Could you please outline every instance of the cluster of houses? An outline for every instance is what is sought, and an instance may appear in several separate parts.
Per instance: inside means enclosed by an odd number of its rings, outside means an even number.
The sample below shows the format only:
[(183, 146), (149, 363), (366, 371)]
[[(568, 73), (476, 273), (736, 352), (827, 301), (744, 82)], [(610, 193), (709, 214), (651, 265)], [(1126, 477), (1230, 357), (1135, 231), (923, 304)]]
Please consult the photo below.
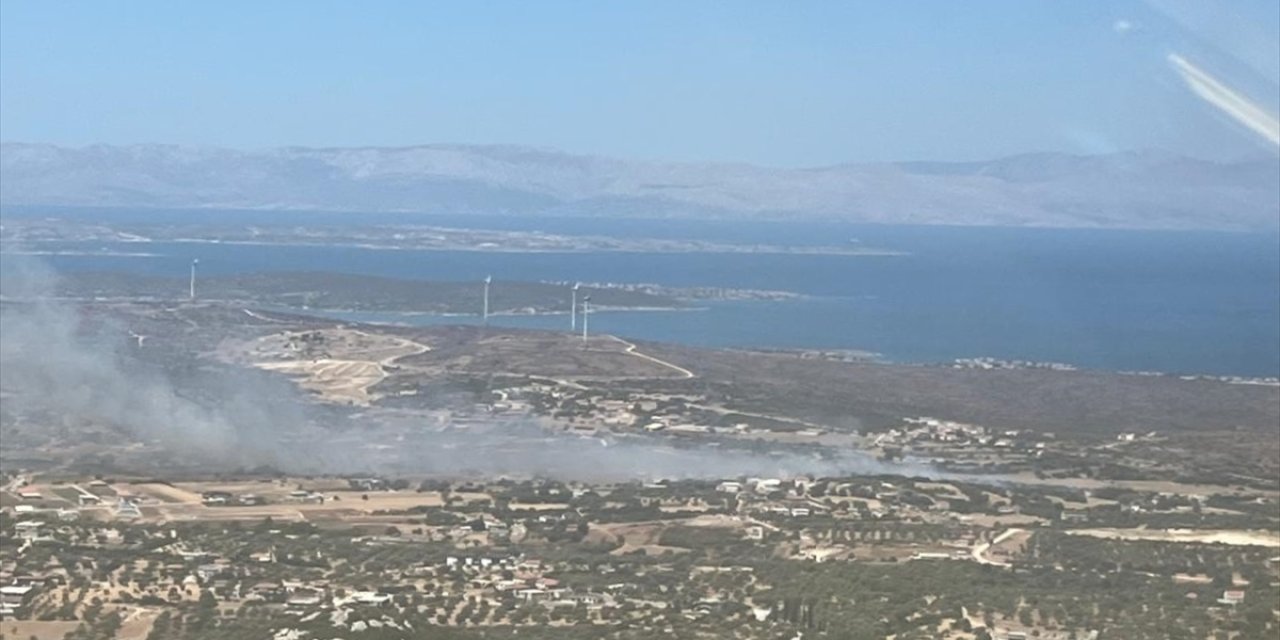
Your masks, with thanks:
[(1010, 429), (996, 431), (983, 426), (928, 417), (903, 418), (903, 425), (878, 434), (871, 442), (873, 447), (907, 447), (913, 445), (935, 445), (953, 448), (982, 448), (1021, 452), (1036, 456), (1042, 455), (1048, 444), (1044, 441), (1055, 438), (1053, 433), (1033, 434), (1024, 430)]
[(201, 497), (201, 501), (204, 506), (214, 507), (225, 506), (253, 506), (266, 504), (266, 500), (261, 496), (252, 493), (238, 494), (226, 491), (215, 490), (211, 491), (202, 492)]
[(538, 382), (534, 382), (523, 386), (493, 391), (494, 399), (486, 409), (493, 413), (525, 416), (537, 411), (564, 420), (568, 430), (595, 433), (603, 430), (619, 432), (641, 430), (651, 433), (660, 432), (670, 435), (730, 434), (741, 435), (749, 431), (749, 426), (744, 423), (727, 426), (718, 424), (719, 420), (699, 420), (706, 411), (694, 409), (697, 405), (706, 402), (706, 398), (700, 395), (627, 392), (621, 397), (605, 397), (576, 393), (570, 389)]
[(1008, 369), (1043, 369), (1059, 371), (1076, 371), (1077, 367), (1069, 364), (1043, 361), (1008, 360), (989, 357), (980, 357), (976, 358), (964, 358), (954, 360), (951, 366), (958, 369), (980, 369), (985, 370)]
[[(35, 598), (53, 586), (66, 583), (67, 577), (65, 568), (59, 567), (34, 571), (19, 572), (17, 563), (6, 558), (0, 565), (0, 619), (11, 619), (19, 617), (27, 610)], [(35, 528), (28, 528), (24, 531), (31, 532)]]
[(0, 618), (12, 618), (20, 608), (24, 606), (30, 597), (34, 595), (40, 583), (34, 580), (28, 581), (16, 577), (12, 582), (0, 587)]
[[(21, 499), (21, 503), (13, 506), (12, 511), (16, 516), (32, 518), (36, 517), (49, 516), (65, 522), (80, 519), (81, 510), (94, 510), (104, 508), (115, 518), (121, 520), (134, 520), (143, 517), (140, 504), (144, 501), (141, 497), (126, 493), (94, 493), (110, 487), (107, 482), (100, 480), (94, 480), (86, 484), (91, 488), (87, 490), (75, 485), (70, 485), (69, 490), (75, 493), (74, 500), (64, 494), (60, 501), (46, 501), (44, 495), (35, 489), (20, 489), (14, 492)], [(68, 502), (75, 502), (73, 507), (57, 506)]]
[(541, 560), (525, 558), (521, 555), (507, 555), (498, 557), (480, 556), (448, 556), (441, 569), (446, 573), (466, 576), (468, 589), (495, 594), (509, 593), (520, 601), (538, 603), (548, 606), (573, 605), (583, 605), (590, 608), (615, 605), (619, 594), (633, 586), (628, 583), (619, 583), (608, 585), (600, 590), (584, 590), (571, 588), (561, 584), (560, 580), (547, 576), (549, 567)]
[[(476, 405), (474, 415), (465, 413), (451, 416), (447, 422), (455, 426), (466, 426), (472, 423), (486, 423), (495, 416), (510, 418), (526, 418), (534, 416), (559, 424), (564, 430), (586, 436), (607, 432), (620, 433), (643, 433), (673, 437), (721, 436), (734, 437), (753, 437), (771, 433), (770, 428), (739, 421), (728, 424), (723, 417), (731, 410), (718, 407), (704, 395), (687, 393), (654, 393), (639, 391), (613, 391), (603, 396), (596, 392), (540, 382), (531, 382), (524, 385), (491, 391), (491, 400)], [(816, 438), (827, 434), (828, 430), (812, 425), (799, 429), (786, 429), (790, 437)]]

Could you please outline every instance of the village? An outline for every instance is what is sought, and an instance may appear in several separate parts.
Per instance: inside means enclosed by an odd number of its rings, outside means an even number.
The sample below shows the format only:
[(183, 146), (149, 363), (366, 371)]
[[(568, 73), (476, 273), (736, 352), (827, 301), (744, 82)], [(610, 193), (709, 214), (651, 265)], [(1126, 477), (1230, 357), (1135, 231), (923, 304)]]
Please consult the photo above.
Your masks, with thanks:
[[(1001, 409), (1044, 378), (1102, 392), (1117, 384), (1153, 384), (1152, 408), (1185, 396), (1169, 380), (1055, 371), (882, 366), (785, 353), (705, 352), (622, 339), (467, 327), (415, 328), (341, 323), (242, 308), (197, 305), (174, 312), (146, 305), (108, 308), (134, 330), (129, 356), (193, 376), (177, 389), (197, 395), (214, 372), (244, 376), (267, 406), (278, 399), (301, 406), (236, 433), (246, 445), (212, 459), (197, 447), (96, 420), (62, 422), (40, 411), (15, 412), (4, 425), (5, 465), (0, 474), (0, 637), (9, 639), (292, 640), (651, 638), (1047, 640), (1264, 637), (1276, 630), (1280, 580), (1280, 500), (1260, 431), (1189, 432), (1179, 415), (1120, 415), (1063, 429), (1077, 404), (1037, 402), (1030, 412)], [(941, 403), (901, 382), (941, 376), (955, 399)], [(1196, 383), (1219, 401), (1267, 392), (1252, 386)], [(811, 375), (825, 367), (853, 368), (846, 387)]]
[[(153, 478), (73, 478), (18, 474), (8, 478), (0, 498), (4, 539), (0, 559), (0, 630), (6, 638), (60, 638), (83, 627), (129, 638), (202, 637), (223, 625), (260, 624), (269, 638), (356, 637), (375, 631), (408, 638), (428, 627), (488, 630), (580, 626), (661, 634), (684, 630), (697, 636), (727, 623), (743, 628), (745, 637), (779, 637), (780, 632), (823, 635), (860, 610), (859, 588), (884, 598), (919, 574), (962, 574), (989, 586), (969, 590), (965, 580), (937, 587), (915, 616), (879, 623), (900, 633), (922, 629), (943, 638), (1093, 638), (1139, 612), (1119, 609), (1083, 625), (1067, 607), (1069, 593), (1057, 604), (1004, 599), (1004, 592), (1066, 566), (1105, 585), (1117, 579), (1143, 580), (1158, 593), (1177, 593), (1181, 608), (1217, 625), (1243, 623), (1243, 610), (1275, 596), (1280, 572), (1280, 538), (1265, 529), (1225, 531), (1248, 510), (1224, 508), (1226, 496), (1207, 497), (1187, 507), (1157, 493), (1076, 492), (887, 476), (740, 478), (595, 484), (532, 479), (476, 480), (288, 477), (169, 482)], [(1205, 528), (1200, 538), (1141, 539), (1143, 517), (1154, 524), (1192, 515), (1193, 507)], [(818, 598), (828, 586), (807, 573), (823, 566), (822, 572), (882, 575), (879, 583)], [(1101, 564), (1082, 571), (1078, 563), (1094, 562), (1099, 550), (1145, 557), (1142, 572)]]

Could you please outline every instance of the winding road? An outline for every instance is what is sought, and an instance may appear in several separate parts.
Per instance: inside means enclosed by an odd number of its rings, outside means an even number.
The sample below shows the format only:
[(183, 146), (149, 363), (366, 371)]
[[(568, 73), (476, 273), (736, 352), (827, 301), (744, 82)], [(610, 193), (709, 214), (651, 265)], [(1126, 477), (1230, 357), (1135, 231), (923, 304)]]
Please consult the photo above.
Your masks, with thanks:
[(637, 345), (616, 336), (610, 335), (608, 337), (626, 346), (625, 353), (641, 358), (659, 365), (673, 370), (679, 373), (686, 379), (696, 378), (696, 374), (685, 368), (638, 351)]
[(1009, 567), (1011, 563), (989, 559), (986, 555), (990, 548), (1023, 531), (1021, 528), (1010, 528), (999, 534), (989, 542), (979, 544), (971, 549), (971, 555), (974, 560), (981, 564), (1004, 567)]

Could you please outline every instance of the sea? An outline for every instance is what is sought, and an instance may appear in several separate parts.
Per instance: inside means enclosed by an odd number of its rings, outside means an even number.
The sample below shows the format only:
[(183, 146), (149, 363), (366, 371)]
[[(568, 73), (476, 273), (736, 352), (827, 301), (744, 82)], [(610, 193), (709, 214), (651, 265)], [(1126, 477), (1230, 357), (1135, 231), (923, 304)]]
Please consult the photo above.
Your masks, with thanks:
[[(868, 225), (830, 222), (740, 222), (589, 218), (225, 211), (59, 210), (57, 216), (144, 223), (191, 220), (263, 225), (338, 224), (415, 224), (641, 238), (683, 238), (718, 242), (805, 246), (848, 246), (893, 250), (900, 255), (838, 255), (731, 253), (532, 253), (384, 250), (321, 246), (266, 246), (196, 243), (58, 243), (39, 247), (64, 254), (43, 256), (57, 270), (118, 271), (184, 277), (191, 259), (198, 258), (203, 275), (285, 270), (335, 271), (415, 279), (478, 281), (490, 274), (499, 288), (504, 280), (611, 282), (781, 290), (803, 294), (788, 300), (704, 302), (682, 311), (609, 311), (591, 314), (591, 330), (633, 338), (711, 347), (860, 350), (894, 363), (941, 363), (977, 357), (1067, 364), (1088, 369), (1247, 377), (1280, 377), (1280, 235), (1274, 232), (1149, 231)], [(415, 324), (475, 323), (479, 317), (338, 313), (346, 319)], [(494, 316), (492, 324), (568, 331), (569, 315)], [(8, 211), (3, 215), (52, 215), (51, 210)], [(147, 256), (66, 255), (103, 252), (152, 254)]]

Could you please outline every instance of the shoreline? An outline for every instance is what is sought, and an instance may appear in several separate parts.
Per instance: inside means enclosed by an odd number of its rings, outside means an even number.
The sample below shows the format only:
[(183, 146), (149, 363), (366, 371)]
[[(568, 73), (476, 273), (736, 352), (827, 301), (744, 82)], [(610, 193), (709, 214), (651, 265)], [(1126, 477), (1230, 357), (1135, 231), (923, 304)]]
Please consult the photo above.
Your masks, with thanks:
[[(1231, 385), (1280, 387), (1280, 376), (1232, 375), (1193, 373), (1182, 371), (1141, 371), (1085, 367), (1064, 363), (1006, 361), (1012, 364), (1039, 365), (1053, 364), (1059, 366), (1014, 366), (990, 368), (956, 367), (956, 360), (899, 360), (879, 351), (858, 348), (776, 347), (765, 345), (736, 345), (712, 347), (692, 342), (669, 339), (645, 341), (682, 346), (847, 362), (851, 364), (875, 364), (918, 367), (963, 368), (978, 372), (993, 372), (1023, 370), (1062, 373), (1104, 373), (1118, 376), (1176, 378), (1184, 382), (1207, 382)], [(480, 319), (482, 315), (472, 312), (447, 312), (390, 310), (386, 311), (333, 308), (312, 308), (283, 305), (262, 305), (250, 300), (218, 299), (207, 298), (197, 302), (251, 307), (277, 313), (306, 314), (337, 321), (392, 326), (422, 326), (404, 322), (335, 317), (339, 314), (370, 314), (405, 318)], [(97, 297), (53, 296), (46, 299), (73, 302), (105, 303), (166, 302), (187, 304), (186, 298), (132, 297)], [(711, 306), (687, 306), (671, 307), (642, 306), (638, 307), (593, 307), (592, 313), (610, 313), (707, 312)], [(523, 312), (507, 311), (489, 313), (491, 318), (556, 317), (568, 315), (568, 311), (550, 310)], [(11, 304), (30, 303), (29, 299), (12, 297), (0, 294), (0, 302)], [(779, 302), (770, 300), (747, 300), (743, 302)], [(998, 360), (979, 357), (960, 360)]]
[[(954, 368), (954, 361), (907, 361), (894, 359), (881, 352), (868, 349), (847, 349), (788, 347), (772, 347), (768, 345), (711, 347), (694, 343), (672, 340), (649, 341), (690, 347), (787, 356), (818, 360), (841, 361), (853, 364), (876, 364), (900, 366)], [(1225, 384), (1280, 387), (1280, 377), (1232, 375), (1192, 374), (1181, 372), (1138, 372), (1123, 370), (1093, 368), (1066, 365), (1070, 368), (1039, 367), (1031, 366), (984, 370), (989, 371), (1023, 370), (1028, 371), (1050, 371), (1060, 373), (1100, 373), (1123, 376), (1176, 378), (1186, 382), (1211, 382)], [(480, 318), (480, 314), (396, 311), (383, 312), (336, 309), (303, 309), (292, 307), (280, 307), (293, 312), (306, 311), (320, 313), (370, 313), (405, 317)], [(621, 307), (601, 308), (599, 312), (706, 312), (710, 307), (694, 307)], [(548, 317), (569, 315), (567, 311), (543, 311), (531, 313), (491, 312), (489, 317)], [(372, 324), (394, 324), (400, 326), (416, 325), (360, 320)], [(593, 306), (593, 314), (598, 312)]]
[[(284, 306), (277, 309), (287, 309), (293, 312), (302, 311), (320, 313), (376, 314), (397, 316), (416, 317), (464, 318), (481, 318), (481, 314), (470, 312), (396, 311), (387, 311), (347, 309), (293, 307)], [(706, 311), (708, 307), (692, 307), (688, 306), (672, 307), (647, 306), (633, 307), (601, 307), (593, 306), (591, 313), (642, 312), (687, 312)], [(568, 315), (569, 311), (543, 310), (526, 312), (508, 310), (489, 312), (489, 317), (551, 317)]]
[[(29, 244), (51, 243), (160, 244), (218, 245), (277, 247), (326, 247), (386, 251), (461, 252), (507, 254), (573, 254), (614, 253), (675, 255), (680, 254), (717, 254), (838, 256), (861, 257), (903, 257), (913, 255), (909, 252), (887, 249), (858, 249), (846, 250), (838, 247), (763, 246), (737, 246), (727, 244), (685, 248), (658, 247), (646, 248), (594, 247), (545, 249), (526, 247), (481, 246), (469, 245), (412, 247), (354, 242), (283, 242), (189, 238), (175, 238), (162, 240), (111, 240), (101, 241), (84, 239), (24, 241)], [(80, 251), (66, 251), (26, 252), (4, 251), (17, 255), (28, 253), (35, 255), (79, 255), (113, 257), (115, 253), (100, 253)], [(164, 257), (164, 254), (144, 254), (148, 257)]]
[(83, 251), (59, 251), (53, 250), (49, 251), (5, 250), (0, 250), (0, 256), (6, 255), (17, 256), (49, 256), (56, 257), (60, 256), (73, 257), (103, 257), (126, 258), (159, 258), (166, 257), (162, 254), (141, 252), (121, 252), (113, 251), (105, 252)]

